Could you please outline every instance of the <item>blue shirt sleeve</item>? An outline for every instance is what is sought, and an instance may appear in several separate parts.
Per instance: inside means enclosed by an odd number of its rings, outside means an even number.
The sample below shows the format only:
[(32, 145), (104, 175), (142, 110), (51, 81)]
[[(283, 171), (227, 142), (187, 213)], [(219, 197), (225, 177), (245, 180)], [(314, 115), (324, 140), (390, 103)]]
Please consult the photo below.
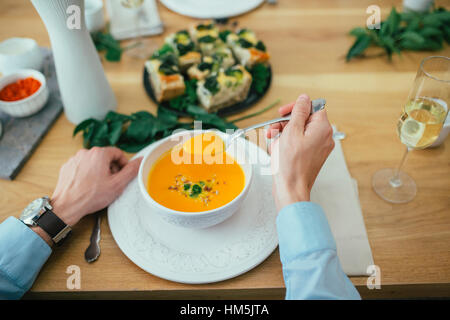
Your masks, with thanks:
[(287, 206), (282, 209), (277, 218), (277, 228), (279, 240), (280, 257), (283, 267), (283, 275), (286, 287), (286, 299), (360, 299), (360, 295), (352, 283), (342, 270), (336, 251), (336, 245), (325, 215), (320, 206), (311, 202), (299, 202)]
[(0, 299), (20, 299), (26, 291), (30, 289), (38, 274), (41, 268), (47, 260), (51, 253), (51, 249), (43, 239), (21, 221), (13, 217), (10, 217), (0, 224)]

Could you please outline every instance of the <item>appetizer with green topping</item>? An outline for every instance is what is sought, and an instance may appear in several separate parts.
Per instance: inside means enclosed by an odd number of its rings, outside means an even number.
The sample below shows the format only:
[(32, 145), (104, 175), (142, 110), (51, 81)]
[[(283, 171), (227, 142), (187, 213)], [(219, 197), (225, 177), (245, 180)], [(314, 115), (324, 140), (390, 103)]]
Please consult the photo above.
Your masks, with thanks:
[(165, 42), (173, 48), (174, 52), (178, 55), (179, 59), (179, 66), (181, 70), (186, 70), (192, 65), (200, 63), (201, 59), (201, 53), (196, 50), (196, 46), (194, 42), (191, 38), (189, 32), (186, 30), (182, 30), (172, 34), (165, 38)]
[(184, 77), (180, 72), (178, 64), (178, 58), (173, 49), (167, 45), (163, 45), (159, 50), (152, 55), (151, 59), (146, 62), (145, 65), (150, 77), (150, 82), (154, 91), (156, 98), (158, 102), (169, 100), (184, 93), (185, 89)]
[(228, 45), (232, 48), (233, 52), (240, 64), (250, 68), (254, 65), (258, 63), (265, 63), (269, 60), (270, 56), (266, 51), (266, 47), (263, 42), (257, 39), (255, 34), (253, 31), (246, 29), (242, 29), (236, 33), (228, 33), (226, 36), (226, 41)]

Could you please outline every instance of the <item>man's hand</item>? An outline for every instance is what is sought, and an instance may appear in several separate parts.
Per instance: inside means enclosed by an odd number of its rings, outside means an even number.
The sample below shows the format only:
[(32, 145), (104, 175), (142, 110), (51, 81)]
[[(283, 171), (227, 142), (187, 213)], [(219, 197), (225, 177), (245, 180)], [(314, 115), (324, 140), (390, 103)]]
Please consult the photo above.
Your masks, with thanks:
[(103, 148), (95, 147), (89, 150), (81, 150), (65, 164), (61, 168), (56, 188), (51, 199), (54, 213), (59, 217), (67, 224), (71, 226), (75, 225), (81, 218), (88, 214), (98, 211), (112, 203), (122, 192), (128, 184), (137, 174), (142, 157), (129, 162), (122, 151), (116, 148), (110, 147)]
[(278, 210), (289, 204), (301, 201), (310, 201), (310, 192), (316, 178), (323, 164), (334, 147), (334, 142), (332, 136), (332, 128), (328, 120), (325, 109), (317, 112), (310, 116), (311, 106), (310, 98), (306, 95), (300, 95), (296, 102), (281, 107), (279, 111), (282, 116), (291, 113), (291, 120), (288, 122), (273, 124), (267, 134), (268, 138), (274, 138), (278, 132), (282, 131), (280, 137), (273, 142), (271, 146), (273, 182), (273, 192), (276, 204)]

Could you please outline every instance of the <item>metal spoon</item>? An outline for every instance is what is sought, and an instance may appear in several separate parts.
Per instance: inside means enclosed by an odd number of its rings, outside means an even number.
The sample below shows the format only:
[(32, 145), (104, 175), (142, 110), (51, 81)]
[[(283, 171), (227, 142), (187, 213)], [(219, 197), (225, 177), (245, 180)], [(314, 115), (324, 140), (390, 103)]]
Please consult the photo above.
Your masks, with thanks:
[(101, 223), (101, 216), (103, 212), (103, 209), (95, 214), (95, 222), (92, 233), (90, 239), (90, 244), (86, 250), (85, 253), (85, 260), (89, 263), (91, 263), (97, 260), (101, 252), (99, 244), (101, 237), (100, 227)]
[[(291, 114), (287, 115), (287, 116), (270, 120), (250, 126), (246, 128), (237, 130), (225, 140), (225, 150), (231, 145), (233, 141), (242, 136), (247, 132), (257, 128), (263, 127), (271, 124), (285, 121), (289, 121), (291, 118)], [(311, 114), (312, 114), (321, 110), (326, 106), (326, 100), (322, 98), (318, 99), (311, 100)]]
[[(105, 208), (95, 213), (96, 222), (95, 222), (90, 239), (90, 244), (85, 252), (85, 260), (89, 263), (93, 262), (97, 260), (100, 254), (100, 247), (99, 243), (101, 238), (101, 233), (100, 229), (101, 223), (101, 216), (107, 209)], [(121, 170), (120, 165), (116, 162), (112, 162), (110, 165), (110, 170), (113, 175)]]

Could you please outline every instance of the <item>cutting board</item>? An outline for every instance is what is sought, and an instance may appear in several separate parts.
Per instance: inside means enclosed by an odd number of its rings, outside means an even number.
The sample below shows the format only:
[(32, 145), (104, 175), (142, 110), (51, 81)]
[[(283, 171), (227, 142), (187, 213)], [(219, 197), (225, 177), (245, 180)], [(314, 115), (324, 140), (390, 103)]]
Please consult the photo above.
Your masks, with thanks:
[(0, 120), (2, 123), (2, 136), (0, 136), (0, 178), (10, 180), (14, 179), (40, 142), (61, 113), (63, 108), (58, 86), (55, 68), (51, 51), (47, 48), (42, 48), (45, 58), (43, 70), (49, 90), (49, 98), (44, 108), (37, 113), (28, 117), (22, 118), (14, 118), (0, 111)]

